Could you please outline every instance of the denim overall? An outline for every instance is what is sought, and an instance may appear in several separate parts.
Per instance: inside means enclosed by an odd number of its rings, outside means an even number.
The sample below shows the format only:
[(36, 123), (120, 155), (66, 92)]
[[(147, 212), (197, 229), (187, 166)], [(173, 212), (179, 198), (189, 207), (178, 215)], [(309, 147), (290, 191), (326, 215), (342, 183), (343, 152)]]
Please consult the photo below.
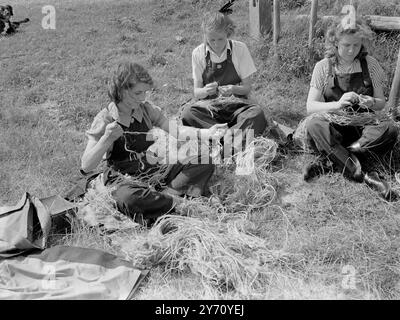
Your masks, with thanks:
[[(325, 155), (332, 161), (339, 171), (352, 178), (355, 174), (356, 168), (354, 164), (350, 159), (350, 154), (346, 147), (358, 140), (362, 148), (374, 153), (379, 154), (386, 150), (390, 150), (394, 145), (397, 139), (397, 130), (393, 124), (389, 121), (382, 121), (378, 124), (367, 125), (362, 127), (356, 126), (345, 126), (332, 123), (325, 119), (314, 117), (308, 122), (307, 127), (308, 134), (315, 146), (316, 150)], [(331, 60), (329, 66), (329, 72), (328, 85), (324, 93), (325, 102), (339, 101), (343, 94), (352, 91), (356, 93), (374, 97), (373, 87), (365, 57), (360, 57), (360, 61), (362, 72), (336, 75)], [(357, 112), (374, 111), (361, 108), (357, 105), (350, 107)], [(363, 164), (362, 157), (358, 160)]]
[[(114, 143), (109, 157), (107, 161), (107, 168), (103, 174), (103, 181), (106, 186), (114, 187), (112, 195), (116, 202), (118, 210), (130, 217), (136, 220), (139, 218), (150, 219), (172, 211), (173, 205), (173, 200), (171, 196), (159, 192), (150, 187), (144, 180), (144, 176), (150, 176), (160, 169), (158, 165), (150, 164), (146, 159), (145, 151), (155, 142), (146, 140), (146, 134), (150, 129), (143, 119), (141, 123), (134, 119), (127, 128), (123, 126), (124, 131), (124, 135), (117, 139)], [(169, 165), (165, 173), (161, 178), (159, 191), (165, 185), (177, 191), (177, 194), (184, 194), (195, 197), (205, 195), (209, 195), (207, 184), (214, 170), (214, 165), (210, 164), (184, 164), (179, 163)], [(121, 179), (121, 175), (127, 174), (138, 179)]]
[[(228, 126), (233, 129), (253, 129), (255, 136), (262, 134), (267, 126), (267, 121), (263, 111), (259, 106), (254, 104), (247, 100), (245, 96), (236, 96), (243, 99), (238, 102), (234, 102), (220, 105), (212, 105), (216, 100), (210, 101), (210, 108), (205, 107), (209, 104), (199, 103), (192, 103), (185, 106), (181, 114), (182, 124), (199, 128), (208, 128), (218, 123), (228, 123)], [(236, 85), (242, 82), (232, 62), (232, 55), (231, 50), (227, 49), (227, 59), (220, 63), (215, 63), (211, 61), (209, 50), (206, 55), (206, 67), (202, 75), (203, 83), (204, 86), (210, 83), (217, 82), (219, 86), (230, 85)], [(203, 101), (217, 98), (217, 95), (207, 96)], [(232, 41), (229, 40), (230, 46), (232, 49)]]

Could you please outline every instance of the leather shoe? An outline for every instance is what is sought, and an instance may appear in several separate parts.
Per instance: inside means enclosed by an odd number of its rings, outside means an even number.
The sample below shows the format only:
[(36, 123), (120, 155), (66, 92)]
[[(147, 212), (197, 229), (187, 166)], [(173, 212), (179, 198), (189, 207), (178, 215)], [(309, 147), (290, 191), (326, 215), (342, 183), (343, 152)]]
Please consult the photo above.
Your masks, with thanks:
[(392, 190), (386, 181), (380, 179), (379, 175), (374, 171), (375, 172), (366, 173), (364, 176), (364, 182), (370, 187), (378, 192), (385, 200), (390, 201), (396, 201), (399, 197), (397, 193)]

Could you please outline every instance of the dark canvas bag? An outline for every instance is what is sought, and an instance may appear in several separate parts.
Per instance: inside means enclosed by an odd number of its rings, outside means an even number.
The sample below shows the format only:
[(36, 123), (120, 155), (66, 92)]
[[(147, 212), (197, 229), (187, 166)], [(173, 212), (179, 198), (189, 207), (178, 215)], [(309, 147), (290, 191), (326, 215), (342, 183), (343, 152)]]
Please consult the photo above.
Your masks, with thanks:
[(26, 192), (15, 206), (4, 207), (0, 207), (0, 258), (6, 258), (20, 254), (32, 249), (45, 249), (47, 238), (50, 232), (51, 226), (51, 217), (49, 212), (42, 202), (37, 198)]

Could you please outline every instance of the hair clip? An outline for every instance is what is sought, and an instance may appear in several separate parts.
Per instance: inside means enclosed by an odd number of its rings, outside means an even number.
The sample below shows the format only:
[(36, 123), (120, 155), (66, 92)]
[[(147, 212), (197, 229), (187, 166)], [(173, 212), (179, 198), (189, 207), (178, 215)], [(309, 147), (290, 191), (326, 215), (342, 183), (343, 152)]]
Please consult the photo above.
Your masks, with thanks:
[(233, 10), (230, 8), (233, 4), (235, 0), (229, 0), (228, 2), (221, 7), (221, 9), (219, 9), (219, 12), (225, 14), (225, 15), (232, 14)]

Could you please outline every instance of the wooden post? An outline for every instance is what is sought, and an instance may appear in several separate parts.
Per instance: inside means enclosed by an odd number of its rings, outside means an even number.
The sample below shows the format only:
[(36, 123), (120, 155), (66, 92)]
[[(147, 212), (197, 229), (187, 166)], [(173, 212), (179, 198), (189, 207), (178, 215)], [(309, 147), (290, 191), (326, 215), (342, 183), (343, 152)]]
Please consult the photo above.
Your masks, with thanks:
[(310, 50), (312, 50), (313, 44), (313, 39), (315, 35), (315, 25), (317, 20), (317, 16), (318, 0), (312, 0), (310, 20), (309, 29), (309, 34), (308, 45)]
[(273, 20), (274, 24), (273, 33), (273, 42), (275, 49), (276, 52), (277, 50), (277, 44), (279, 40), (280, 32), (280, 1), (278, 0), (273, 0), (273, 14), (274, 18)]
[(250, 36), (253, 38), (258, 39), (262, 36), (266, 35), (271, 31), (272, 27), (272, 15), (271, 0), (249, 0), (249, 12), (250, 32)]
[(388, 105), (394, 119), (399, 118), (400, 114), (399, 106), (400, 94), (400, 49), (399, 51), (396, 68), (394, 76), (392, 83), (391, 90), (389, 96)]

